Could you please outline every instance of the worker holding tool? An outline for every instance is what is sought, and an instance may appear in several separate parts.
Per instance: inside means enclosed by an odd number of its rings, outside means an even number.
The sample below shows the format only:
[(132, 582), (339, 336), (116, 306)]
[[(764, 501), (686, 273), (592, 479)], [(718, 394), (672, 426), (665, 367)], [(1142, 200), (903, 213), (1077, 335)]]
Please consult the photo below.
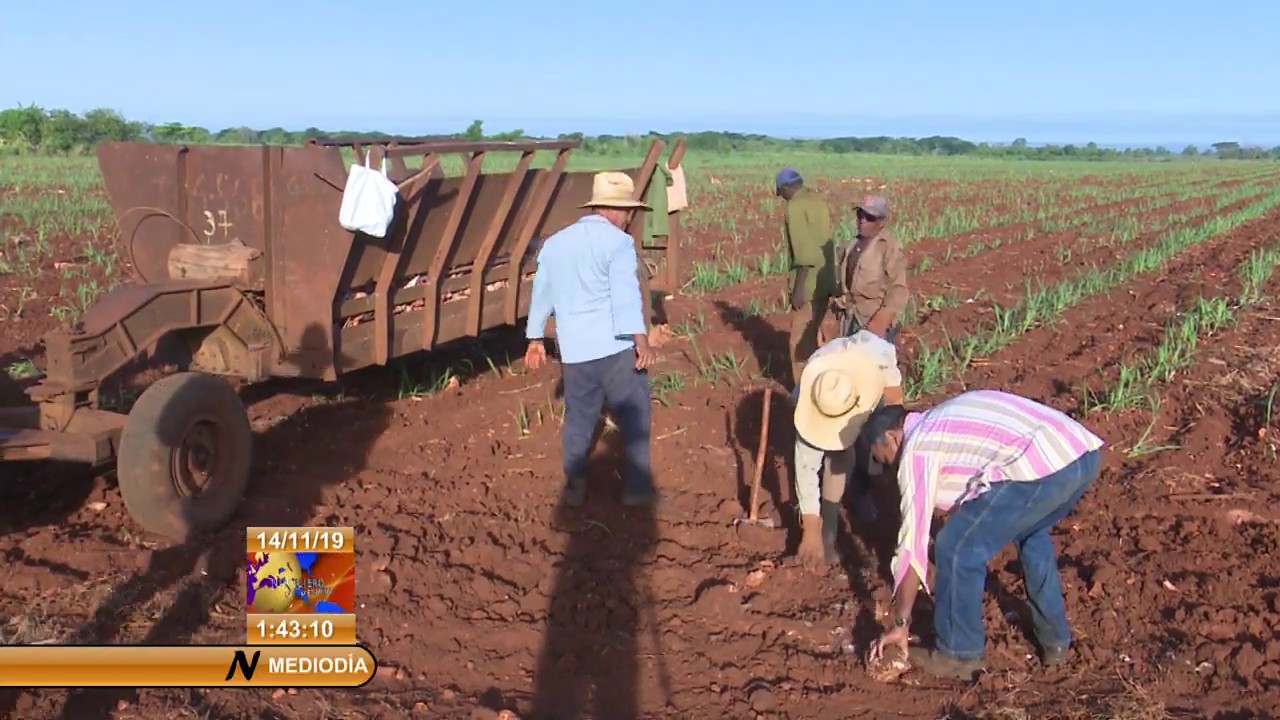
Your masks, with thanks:
[(864, 328), (896, 345), (900, 321), (909, 297), (907, 283), (907, 259), (901, 244), (886, 227), (889, 219), (888, 201), (884, 196), (868, 195), (856, 207), (858, 230), (856, 239), (841, 250), (837, 265), (838, 287), (831, 302), (835, 314), (841, 323), (841, 335), (850, 335)]
[(826, 200), (806, 186), (797, 170), (788, 168), (778, 172), (775, 181), (775, 192), (786, 201), (784, 232), (789, 248), (793, 273), (790, 299), (792, 312), (789, 347), (793, 384), (798, 382), (805, 363), (818, 346), (821, 327), (836, 287), (834, 238), (830, 208)]
[[(888, 406), (874, 412), (864, 428), (878, 461), (896, 466), (902, 521), (891, 566), (894, 587), (893, 626), (873, 644), (867, 661), (876, 663), (892, 645), (910, 659), (910, 664), (933, 676), (969, 679), (982, 669), (985, 644), (983, 598), (989, 561), (1008, 543), (1016, 544), (1032, 611), (1036, 636), (1046, 667), (1064, 663), (1071, 640), (1059, 571), (1050, 530), (1069, 514), (1099, 474), (1101, 439), (1066, 414), (1023, 397), (999, 391), (967, 391), (926, 411), (908, 413), (902, 407)], [(919, 586), (927, 587), (930, 527), (935, 510), (951, 514), (935, 541), (936, 584), (934, 618), (936, 647), (931, 653), (908, 647), (913, 605)]]
[(622, 230), (635, 210), (649, 206), (634, 198), (634, 181), (623, 172), (605, 172), (594, 175), (592, 197), (583, 207), (591, 209), (584, 217), (549, 237), (539, 251), (527, 323), (526, 367), (536, 371), (548, 359), (543, 338), (549, 318), (554, 314), (562, 365), (565, 409), (562, 433), (565, 481), (562, 498), (568, 506), (583, 506), (588, 492), (587, 470), (592, 441), (606, 404), (623, 437), (625, 455), (623, 505), (652, 506), (659, 502), (651, 465), (651, 393), (647, 369), (657, 360), (648, 338), (638, 273), (638, 257), (632, 237)]
[[(890, 214), (887, 198), (880, 195), (866, 195), (856, 207), (858, 231), (855, 240), (839, 252), (836, 272), (838, 285), (830, 304), (840, 325), (842, 335), (851, 335), (864, 329), (896, 345), (900, 327), (899, 323), (908, 299), (906, 256), (900, 242), (887, 228)], [(862, 437), (853, 453), (849, 474), (855, 497), (865, 499), (856, 506), (860, 522), (873, 522), (878, 514), (874, 505), (869, 499), (870, 478), (883, 472), (881, 466), (871, 455), (868, 445)]]
[[(796, 435), (794, 448), (795, 491), (801, 517), (802, 535), (798, 556), (806, 568), (814, 570), (840, 561), (836, 546), (840, 506), (854, 458), (854, 446), (864, 423), (874, 409), (883, 404), (900, 406), (903, 401), (901, 372), (898, 367), (895, 346), (869, 330), (861, 330), (848, 337), (839, 337), (825, 344), (811, 356), (792, 394)], [(854, 502), (863, 504), (872, 502), (865, 491)]]

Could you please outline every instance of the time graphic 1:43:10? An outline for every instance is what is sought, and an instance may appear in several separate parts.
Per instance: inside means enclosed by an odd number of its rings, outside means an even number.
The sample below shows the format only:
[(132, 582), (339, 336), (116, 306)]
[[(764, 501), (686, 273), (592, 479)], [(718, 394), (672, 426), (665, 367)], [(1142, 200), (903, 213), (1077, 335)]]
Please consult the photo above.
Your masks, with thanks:
[(259, 638), (269, 639), (328, 640), (334, 637), (334, 623), (327, 619), (317, 619), (302, 621), (291, 619), (277, 622), (268, 622), (260, 619), (256, 624)]

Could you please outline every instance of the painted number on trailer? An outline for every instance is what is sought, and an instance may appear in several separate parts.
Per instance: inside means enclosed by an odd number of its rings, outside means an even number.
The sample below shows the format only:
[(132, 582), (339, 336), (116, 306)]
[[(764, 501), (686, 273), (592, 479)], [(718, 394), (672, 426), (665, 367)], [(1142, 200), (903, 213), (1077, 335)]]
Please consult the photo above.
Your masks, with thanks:
[(229, 231), (233, 224), (228, 221), (227, 210), (218, 210), (216, 215), (209, 210), (205, 210), (204, 214), (206, 221), (206, 227), (203, 232), (206, 239), (206, 245), (217, 233), (220, 227), (222, 230), (222, 237), (226, 240), (229, 236)]

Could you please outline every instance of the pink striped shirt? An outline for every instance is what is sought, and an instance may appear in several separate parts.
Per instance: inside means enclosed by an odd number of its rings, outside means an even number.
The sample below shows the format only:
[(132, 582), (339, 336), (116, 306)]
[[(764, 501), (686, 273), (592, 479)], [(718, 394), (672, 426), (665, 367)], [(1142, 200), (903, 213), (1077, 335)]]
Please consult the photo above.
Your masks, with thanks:
[(1064, 468), (1088, 452), (1103, 447), (1103, 441), (1066, 414), (1036, 402), (1004, 392), (985, 390), (962, 393), (922, 413), (909, 413), (904, 422), (904, 438), (898, 473), (902, 520), (892, 569), (895, 592), (904, 580), (908, 568), (913, 568), (928, 592), (927, 570), (930, 529), (934, 509), (948, 511), (988, 490), (993, 483), (1036, 481)]

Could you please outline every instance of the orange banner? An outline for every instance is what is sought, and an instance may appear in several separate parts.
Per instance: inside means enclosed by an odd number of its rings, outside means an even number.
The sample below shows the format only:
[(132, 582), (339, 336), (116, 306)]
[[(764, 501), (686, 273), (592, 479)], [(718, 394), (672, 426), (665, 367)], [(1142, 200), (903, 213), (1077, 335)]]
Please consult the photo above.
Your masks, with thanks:
[(0, 687), (361, 687), (373, 678), (378, 662), (367, 649), (356, 646), (0, 646)]

